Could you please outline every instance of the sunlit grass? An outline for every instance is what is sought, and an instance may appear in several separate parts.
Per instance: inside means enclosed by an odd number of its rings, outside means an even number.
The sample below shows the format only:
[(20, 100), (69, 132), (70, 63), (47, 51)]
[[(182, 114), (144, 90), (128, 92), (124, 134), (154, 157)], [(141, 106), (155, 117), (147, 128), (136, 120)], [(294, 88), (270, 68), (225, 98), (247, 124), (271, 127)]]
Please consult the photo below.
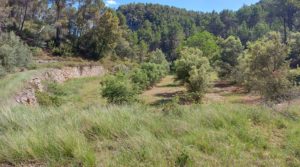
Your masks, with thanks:
[(29, 162), (41, 162), (55, 166), (70, 164), (88, 166), (177, 166), (181, 164), (193, 166), (222, 166), (226, 165), (243, 166), (300, 166), (300, 151), (299, 138), (300, 134), (299, 113), (299, 107), (293, 108), (288, 111), (278, 113), (266, 108), (232, 104), (214, 104), (212, 105), (199, 105), (169, 108), (169, 112), (158, 108), (153, 108), (142, 105), (120, 106), (92, 107), (88, 109), (78, 109), (74, 106), (48, 109), (39, 108), (31, 109), (21, 107), (3, 110), (0, 114), (0, 163), (18, 164)]

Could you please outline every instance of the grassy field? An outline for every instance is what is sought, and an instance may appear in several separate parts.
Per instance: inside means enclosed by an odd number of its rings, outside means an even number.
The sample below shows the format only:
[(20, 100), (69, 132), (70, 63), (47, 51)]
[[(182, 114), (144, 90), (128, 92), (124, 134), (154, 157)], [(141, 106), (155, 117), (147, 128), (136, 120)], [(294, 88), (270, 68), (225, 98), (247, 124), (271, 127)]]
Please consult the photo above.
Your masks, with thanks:
[(64, 104), (63, 102), (62, 107), (67, 108), (69, 108), (69, 106), (75, 106), (79, 108), (87, 108), (91, 106), (95, 107), (96, 106), (106, 104), (106, 100), (101, 97), (101, 90), (100, 83), (102, 78), (100, 77), (91, 77), (87, 78), (73, 79), (68, 81), (58, 86), (65, 92), (65, 96), (63, 98)]
[(0, 160), (1, 164), (21, 165), (72, 166), (197, 166), (300, 166), (300, 126), (299, 121), (300, 117), (299, 106), (280, 113), (272, 111), (266, 108), (233, 104), (211, 104), (209, 105), (202, 105), (155, 108), (142, 105), (90, 107), (89, 109), (79, 109), (75, 106), (69, 105), (68, 109), (64, 107), (60, 108), (32, 108), (18, 107), (10, 109), (2, 109), (0, 116)]
[[(11, 107), (7, 106), (0, 107), (0, 165), (21, 166), (85, 166), (89, 167), (98, 166), (176, 166), (300, 166), (300, 107), (295, 105), (279, 112), (274, 111), (260, 105), (250, 105), (246, 103), (236, 103), (229, 100), (233, 96), (239, 96), (234, 94), (231, 87), (224, 89), (214, 89), (209, 93), (216, 93), (226, 99), (225, 101), (213, 101), (199, 105), (181, 106), (167, 101), (160, 106), (153, 106), (138, 104), (123, 106), (108, 106), (100, 94), (101, 88), (100, 83), (102, 78), (96, 77), (70, 80), (57, 86), (59, 90), (63, 90), (62, 103), (61, 107), (31, 107), (19, 106)], [(162, 92), (173, 94), (177, 92), (178, 84), (172, 84), (174, 78), (169, 76), (152, 89), (158, 89)], [(19, 82), (33, 74), (28, 72), (7, 76), (0, 84), (6, 85), (6, 94), (18, 88), (9, 89), (5, 83), (13, 81), (12, 84), (22, 86)], [(148, 100), (160, 101), (171, 98), (168, 96), (158, 96), (157, 91), (149, 90)]]

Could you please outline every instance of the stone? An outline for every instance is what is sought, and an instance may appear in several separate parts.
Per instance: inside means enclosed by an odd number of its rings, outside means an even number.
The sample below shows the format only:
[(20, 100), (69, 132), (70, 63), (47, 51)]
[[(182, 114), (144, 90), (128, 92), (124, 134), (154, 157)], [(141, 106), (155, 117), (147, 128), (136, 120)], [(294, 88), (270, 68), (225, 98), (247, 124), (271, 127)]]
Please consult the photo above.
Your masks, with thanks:
[(15, 99), (17, 103), (28, 105), (37, 105), (37, 100), (35, 94), (36, 91), (44, 92), (44, 88), (42, 84), (42, 81), (50, 81), (58, 83), (62, 83), (69, 79), (75, 78), (86, 77), (100, 76), (104, 75), (107, 71), (101, 66), (80, 66), (78, 67), (65, 67), (61, 69), (50, 69), (43, 73), (38, 75), (31, 79), (27, 85), (21, 92), (16, 95)]

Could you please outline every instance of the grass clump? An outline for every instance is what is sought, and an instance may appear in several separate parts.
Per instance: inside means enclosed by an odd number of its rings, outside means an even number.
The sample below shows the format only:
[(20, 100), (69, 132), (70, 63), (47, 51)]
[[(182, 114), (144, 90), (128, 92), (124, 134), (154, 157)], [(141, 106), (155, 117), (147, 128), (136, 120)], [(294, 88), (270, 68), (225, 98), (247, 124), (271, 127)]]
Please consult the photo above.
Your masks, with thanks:
[(63, 166), (68, 165), (81, 166), (221, 166), (225, 164), (239, 166), (269, 166), (273, 165), (280, 166), (300, 166), (299, 149), (299, 109), (297, 108), (281, 113), (274, 113), (267, 108), (230, 104), (213, 104), (211, 105), (200, 105), (168, 107), (163, 108), (170, 111), (157, 111), (157, 108), (139, 105), (96, 107), (87, 109), (80, 109), (76, 107), (47, 109), (18, 107), (9, 109), (3, 109), (0, 115), (0, 164), (7, 163), (17, 165), (32, 162), (39, 162), (54, 166)]

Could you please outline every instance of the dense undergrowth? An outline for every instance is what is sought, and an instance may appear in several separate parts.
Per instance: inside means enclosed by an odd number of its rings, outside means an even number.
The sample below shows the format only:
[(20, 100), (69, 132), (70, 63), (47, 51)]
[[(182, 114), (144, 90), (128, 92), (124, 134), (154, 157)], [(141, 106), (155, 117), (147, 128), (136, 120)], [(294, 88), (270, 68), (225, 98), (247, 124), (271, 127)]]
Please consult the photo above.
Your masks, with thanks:
[(0, 164), (43, 164), (53, 166), (176, 166), (222, 166), (226, 165), (243, 166), (300, 166), (300, 128), (299, 121), (300, 117), (299, 108), (291, 108), (287, 111), (278, 113), (262, 107), (254, 107), (235, 104), (213, 104), (211, 105), (203, 105), (183, 106), (155, 108), (142, 105), (90, 107), (89, 109), (79, 109), (74, 106), (55, 108), (28, 108), (24, 107), (6, 108), (1, 108), (0, 117)]

